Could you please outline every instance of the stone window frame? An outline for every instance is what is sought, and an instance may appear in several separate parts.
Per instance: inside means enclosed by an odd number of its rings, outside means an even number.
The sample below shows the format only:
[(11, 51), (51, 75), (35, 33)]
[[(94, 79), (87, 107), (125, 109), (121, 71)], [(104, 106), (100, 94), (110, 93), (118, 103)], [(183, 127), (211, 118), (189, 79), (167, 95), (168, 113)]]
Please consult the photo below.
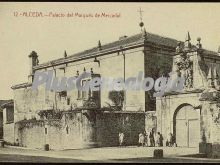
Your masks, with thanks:
[[(14, 109), (12, 108), (12, 109), (8, 109), (6, 108), (6, 122), (5, 122), (6, 124), (14, 123)], [(9, 114), (11, 114), (11, 116), (9, 117)], [(9, 119), (10, 118), (10, 119)]]
[[(77, 100), (84, 100), (84, 101), (89, 99), (89, 98), (93, 96), (93, 93), (90, 88), (89, 91), (79, 91), (78, 89), (77, 93), (78, 91)], [(92, 76), (90, 77), (86, 77), (88, 78), (81, 79), (81, 85), (83, 85), (83, 82), (89, 81), (93, 79), (91, 78), (100, 77), (102, 76), (99, 74), (92, 74)], [(83, 97), (83, 94), (84, 92), (86, 96), (87, 94), (87, 97)], [(101, 85), (100, 88), (101, 90)]]

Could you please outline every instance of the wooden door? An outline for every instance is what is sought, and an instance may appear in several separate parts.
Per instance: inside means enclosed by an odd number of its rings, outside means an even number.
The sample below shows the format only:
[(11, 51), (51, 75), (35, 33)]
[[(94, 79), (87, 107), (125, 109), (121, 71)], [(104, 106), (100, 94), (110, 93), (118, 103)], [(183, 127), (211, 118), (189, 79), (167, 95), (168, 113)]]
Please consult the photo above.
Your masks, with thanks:
[(188, 136), (189, 140), (188, 138), (189, 142), (189, 147), (198, 147), (200, 138), (200, 127), (199, 120), (197, 119), (192, 119), (188, 121), (189, 137)]
[(200, 122), (199, 118), (200, 116), (199, 112), (195, 110), (192, 106), (188, 105), (187, 105), (178, 110), (176, 117), (176, 139), (177, 146), (182, 147), (198, 147), (200, 138)]

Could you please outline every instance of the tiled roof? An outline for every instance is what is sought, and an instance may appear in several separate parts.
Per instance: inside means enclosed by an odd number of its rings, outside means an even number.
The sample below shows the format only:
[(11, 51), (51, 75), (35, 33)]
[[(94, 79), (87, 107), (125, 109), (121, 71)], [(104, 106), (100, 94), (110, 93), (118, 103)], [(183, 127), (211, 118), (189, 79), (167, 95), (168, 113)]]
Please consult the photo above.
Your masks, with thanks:
[[(102, 50), (110, 49), (113, 48), (117, 48), (121, 46), (129, 46), (131, 44), (137, 43), (141, 41), (142, 37), (142, 36), (141, 32), (140, 34), (137, 34), (130, 37), (127, 37), (123, 39), (119, 40), (103, 45), (101, 46)], [(149, 33), (147, 33), (147, 42), (155, 43), (155, 44), (167, 46), (175, 48), (176, 46), (178, 41), (174, 39), (169, 38), (160, 36), (155, 34)], [(79, 53), (71, 55), (70, 57), (74, 56), (75, 57), (83, 57), (85, 54), (97, 52), (98, 50), (98, 48), (96, 47), (93, 48)]]
[[(64, 57), (62, 58), (57, 59), (44, 63), (38, 65), (34, 67), (34, 69), (38, 69), (44, 67), (50, 66), (53, 65), (57, 65), (63, 62), (68, 62), (83, 59), (93, 57), (97, 55), (98, 53), (102, 53), (107, 52), (112, 50), (116, 50), (120, 48), (122, 45), (122, 47), (126, 47), (134, 45), (143, 44), (144, 39), (143, 41), (142, 33), (141, 33), (128, 37), (126, 37), (110, 43), (104, 44), (101, 47), (101, 51), (99, 51), (98, 46), (92, 48), (78, 53), (73, 54), (65, 58)], [(175, 50), (178, 40), (163, 36), (147, 32), (146, 33), (147, 38), (146, 42), (149, 43), (160, 46), (164, 46), (169, 48)], [(206, 50), (204, 48), (204, 54), (215, 56), (219, 56), (217, 52)], [(181, 42), (181, 47), (183, 47), (184, 42)]]
[[(101, 48), (102, 50), (99, 52), (103, 52), (117, 49), (121, 47), (127, 47), (132, 45), (143, 44), (143, 40), (142, 33), (140, 33), (135, 35), (118, 40), (113, 42), (102, 45)], [(100, 51), (98, 49), (98, 44), (97, 46), (87, 50), (71, 55), (66, 58), (61, 58), (44, 63), (40, 64), (33, 68), (40, 68), (41, 66), (53, 64), (57, 64), (65, 60), (74, 60), (87, 58), (93, 56)], [(148, 33), (147, 31), (147, 38), (146, 42), (164, 46), (174, 49), (177, 45), (177, 40), (171, 38), (165, 37), (151, 33)]]

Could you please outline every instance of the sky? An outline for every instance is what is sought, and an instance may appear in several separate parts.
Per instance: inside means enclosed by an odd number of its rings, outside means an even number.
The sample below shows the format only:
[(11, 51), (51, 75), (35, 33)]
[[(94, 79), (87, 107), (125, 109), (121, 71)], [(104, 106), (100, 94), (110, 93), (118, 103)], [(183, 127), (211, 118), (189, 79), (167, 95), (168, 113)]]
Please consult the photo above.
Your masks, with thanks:
[[(99, 40), (103, 44), (118, 40), (120, 36), (130, 36), (141, 32), (139, 27), (140, 15), (138, 11), (140, 7), (143, 11), (142, 16), (146, 31), (179, 40), (184, 41), (188, 30), (191, 36), (191, 42), (195, 45), (197, 37), (201, 37), (201, 42), (204, 48), (215, 51), (217, 51), (220, 44), (220, 3), (127, 3), (102, 3), (96, 2), (91, 3), (85, 2), (81, 3), (71, 2), (66, 3), (56, 2), (28, 2), (30, 3), (22, 2), (18, 3), (14, 2), (0, 2), (0, 74), (1, 78), (0, 85), (0, 100), (5, 99), (13, 99), (13, 91), (11, 88), (12, 85), (23, 83), (28, 81), (28, 75), (30, 71), (28, 55), (34, 50), (38, 53), (40, 63), (63, 57), (65, 49), (68, 55), (70, 55), (97, 46)], [(89, 14), (95, 16), (95, 14), (105, 13), (111, 15), (117, 13), (121, 17), (107, 18), (100, 18), (94, 17), (90, 18), (76, 17), (27, 17), (25, 13), (29, 14), (34, 12), (45, 14), (52, 13), (62, 14), (73, 13)]]

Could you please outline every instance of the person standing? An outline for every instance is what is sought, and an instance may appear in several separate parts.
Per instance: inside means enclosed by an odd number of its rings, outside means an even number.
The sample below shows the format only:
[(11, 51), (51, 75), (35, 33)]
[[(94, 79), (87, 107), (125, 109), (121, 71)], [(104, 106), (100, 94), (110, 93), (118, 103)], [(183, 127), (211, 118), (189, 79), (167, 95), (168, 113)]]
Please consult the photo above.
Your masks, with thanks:
[(159, 141), (159, 145), (160, 147), (163, 146), (163, 137), (161, 133), (160, 134)]
[(145, 146), (148, 146), (148, 133), (147, 135), (146, 131), (144, 131), (144, 142)]
[(168, 146), (171, 147), (173, 146), (173, 140), (172, 133), (169, 133), (168, 138)]
[(144, 135), (141, 133), (139, 133), (139, 146), (142, 146), (143, 148), (144, 144)]
[(155, 142), (153, 132), (152, 130), (149, 135), (150, 142), (150, 146), (153, 147), (155, 146)]
[(119, 132), (119, 146), (121, 147), (123, 145), (124, 139), (124, 133), (123, 132)]
[(160, 132), (157, 132), (156, 139), (156, 146), (159, 147), (160, 147)]

